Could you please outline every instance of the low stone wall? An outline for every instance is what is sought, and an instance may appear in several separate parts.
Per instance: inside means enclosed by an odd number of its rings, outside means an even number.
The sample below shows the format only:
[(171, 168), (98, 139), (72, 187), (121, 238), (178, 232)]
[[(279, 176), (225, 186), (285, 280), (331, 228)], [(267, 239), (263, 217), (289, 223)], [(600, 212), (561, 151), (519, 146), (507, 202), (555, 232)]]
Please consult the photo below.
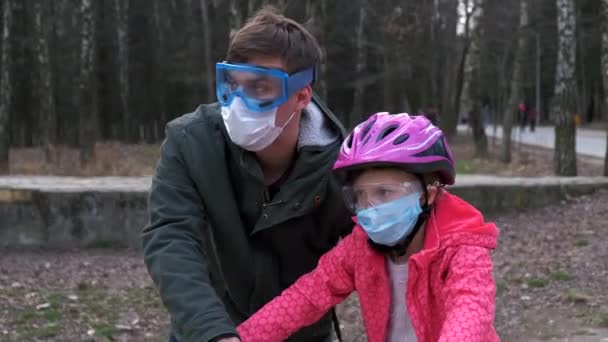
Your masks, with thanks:
[[(140, 232), (147, 219), (147, 198), (150, 178), (94, 178), (88, 179), (44, 177), (0, 177), (0, 247), (41, 246), (52, 248), (92, 247), (107, 246), (122, 246), (140, 248)], [(539, 207), (559, 202), (570, 197), (591, 193), (600, 188), (608, 189), (608, 178), (503, 178), (488, 176), (458, 176), (458, 185), (449, 190), (470, 202), (483, 212), (488, 213)]]
[(590, 194), (599, 189), (608, 189), (608, 177), (554, 177), (532, 178), (512, 178), (489, 176), (458, 176), (457, 185), (450, 188), (451, 192), (463, 198), (484, 213), (498, 213), (513, 210), (522, 210), (536, 208), (558, 203), (573, 197)]
[(74, 178), (66, 177), (0, 177), (0, 247), (31, 246), (42, 246), (52, 248), (119, 246), (140, 248), (140, 233), (147, 220), (147, 200), (150, 178)]

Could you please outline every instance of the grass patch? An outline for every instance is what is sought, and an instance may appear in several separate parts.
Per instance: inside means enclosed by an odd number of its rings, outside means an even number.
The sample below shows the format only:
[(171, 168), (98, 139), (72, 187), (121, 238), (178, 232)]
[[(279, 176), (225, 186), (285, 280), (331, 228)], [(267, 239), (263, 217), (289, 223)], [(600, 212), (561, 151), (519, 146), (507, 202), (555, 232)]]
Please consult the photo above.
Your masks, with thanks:
[[(72, 291), (44, 291), (37, 292), (37, 297), (11, 308), (7, 323), (16, 333), (15, 339), (20, 341), (60, 339), (68, 334), (73, 334), (74, 326), (79, 331), (85, 332), (92, 328), (95, 332), (94, 336), (95, 341), (114, 341), (124, 333), (116, 328), (116, 324), (130, 324), (126, 322), (120, 322), (121, 312), (133, 310), (142, 316), (152, 313), (164, 313), (161, 302), (155, 288), (151, 287), (125, 289), (121, 291), (112, 291), (83, 283)], [(3, 290), (0, 294), (0, 298), (9, 295), (13, 298), (26, 297), (27, 293), (23, 291), (14, 291), (11, 288), (11, 292)], [(36, 309), (36, 305), (45, 303), (51, 304), (47, 308)], [(73, 293), (77, 298), (69, 298)]]
[(92, 324), (92, 328), (95, 330), (95, 334), (106, 338), (112, 340), (115, 330), (113, 326), (107, 323), (95, 323), (97, 324)]
[(58, 325), (48, 325), (40, 327), (33, 327), (23, 335), (22, 334), (22, 338), (27, 339), (46, 339), (50, 338), (55, 337), (60, 333), (60, 329)]
[(569, 289), (564, 295), (565, 300), (577, 304), (584, 304), (590, 301), (592, 298), (588, 295), (579, 290), (573, 289)]
[(18, 325), (26, 325), (43, 322), (48, 323), (55, 323), (61, 320), (63, 316), (61, 308), (52, 306), (46, 309), (38, 310), (34, 308), (29, 308), (23, 309), (17, 314), (15, 319), (13, 320), (13, 324)]
[(527, 281), (528, 286), (534, 288), (542, 288), (546, 286), (547, 285), (547, 281), (545, 279), (535, 278), (536, 279), (531, 279)]
[(33, 321), (37, 319), (38, 317), (38, 312), (34, 309), (27, 309), (20, 312), (19, 313), (16, 318), (15, 318), (13, 323), (16, 325), (20, 325), (28, 323)]
[(129, 290), (127, 294), (129, 302), (133, 303), (139, 307), (142, 307), (148, 309), (162, 309), (162, 303), (159, 296), (154, 288), (150, 287), (134, 289)]
[(474, 159), (458, 159), (456, 162), (456, 170), (457, 174), (464, 174), (487, 173), (496, 173), (500, 168), (496, 163), (490, 160)]
[(503, 282), (497, 281), (496, 284), (496, 290), (497, 294), (501, 294), (502, 293), (507, 289), (507, 285)]
[(59, 306), (61, 305), (67, 300), (62, 294), (58, 293), (52, 293), (47, 296), (47, 298), (48, 302), (53, 306)]
[(63, 315), (62, 312), (58, 309), (51, 307), (51, 308), (43, 310), (42, 313), (42, 318), (49, 322), (55, 322), (60, 321)]
[(589, 245), (589, 241), (586, 239), (580, 238), (575, 241), (575, 246), (578, 247), (584, 247)]
[(593, 322), (599, 326), (603, 328), (608, 328), (608, 312), (602, 312), (595, 315), (594, 314)]
[(573, 279), (573, 278), (568, 272), (564, 271), (558, 271), (550, 273), (550, 278), (556, 281), (568, 281)]

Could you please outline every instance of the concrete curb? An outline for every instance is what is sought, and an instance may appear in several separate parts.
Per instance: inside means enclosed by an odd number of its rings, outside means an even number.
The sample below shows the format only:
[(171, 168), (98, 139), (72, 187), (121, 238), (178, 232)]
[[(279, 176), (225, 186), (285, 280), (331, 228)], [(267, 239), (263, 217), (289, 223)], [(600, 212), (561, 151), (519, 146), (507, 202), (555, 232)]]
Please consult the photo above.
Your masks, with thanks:
[(484, 213), (496, 213), (515, 210), (522, 210), (541, 207), (557, 203), (578, 196), (590, 194), (600, 189), (608, 189), (608, 177), (554, 177), (532, 178), (512, 178), (483, 175), (456, 178), (458, 184), (450, 188), (451, 192), (461, 197), (472, 204)]
[[(0, 247), (40, 246), (58, 248), (113, 246), (140, 247), (140, 232), (147, 220), (147, 200), (150, 178), (122, 178), (116, 177), (98, 178), (44, 177), (0, 177)], [(584, 177), (564, 178), (555, 177), (541, 178), (508, 178), (485, 175), (463, 175), (457, 177), (457, 184), (448, 190), (468, 201), (485, 213), (492, 213), (540, 207), (560, 202), (571, 197), (589, 194), (599, 189), (608, 189), (608, 177), (588, 178)]]

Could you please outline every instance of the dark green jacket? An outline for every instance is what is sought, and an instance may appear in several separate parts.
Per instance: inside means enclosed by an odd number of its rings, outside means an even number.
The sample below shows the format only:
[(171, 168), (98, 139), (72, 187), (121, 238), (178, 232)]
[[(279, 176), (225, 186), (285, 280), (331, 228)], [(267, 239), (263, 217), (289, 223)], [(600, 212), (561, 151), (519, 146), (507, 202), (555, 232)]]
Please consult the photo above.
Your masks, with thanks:
[[(320, 256), (336, 244), (339, 235), (346, 235), (351, 228), (350, 216), (342, 201), (340, 186), (330, 171), (344, 136), (342, 127), (327, 108), (317, 102), (317, 116), (325, 117), (325, 132), (332, 132), (335, 137), (326, 146), (299, 146), (295, 163), (274, 198), (270, 198), (261, 169), (254, 155), (241, 149), (230, 141), (221, 117), (219, 104), (202, 105), (193, 113), (182, 116), (166, 125), (166, 138), (161, 147), (161, 157), (153, 180), (149, 202), (149, 222), (143, 231), (144, 258), (149, 271), (171, 316), (173, 333), (179, 341), (211, 341), (220, 336), (235, 333), (235, 326), (259, 309), (305, 273), (314, 269)], [(326, 317), (315, 326), (303, 330), (290, 341), (313, 341), (315, 336), (327, 335), (331, 326), (330, 320)], [(301, 129), (301, 134), (311, 134), (310, 129)]]

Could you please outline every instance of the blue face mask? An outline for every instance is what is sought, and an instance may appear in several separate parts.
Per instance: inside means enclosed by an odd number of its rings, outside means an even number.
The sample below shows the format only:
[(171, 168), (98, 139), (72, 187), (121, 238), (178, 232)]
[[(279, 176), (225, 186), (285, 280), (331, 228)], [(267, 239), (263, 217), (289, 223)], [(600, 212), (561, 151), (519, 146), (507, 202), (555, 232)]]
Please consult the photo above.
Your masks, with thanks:
[(371, 207), (357, 212), (357, 217), (359, 225), (364, 229), (372, 241), (378, 244), (391, 247), (394, 246), (407, 237), (412, 231), (422, 211), (420, 203), (421, 192), (416, 192), (411, 194), (375, 207)]

